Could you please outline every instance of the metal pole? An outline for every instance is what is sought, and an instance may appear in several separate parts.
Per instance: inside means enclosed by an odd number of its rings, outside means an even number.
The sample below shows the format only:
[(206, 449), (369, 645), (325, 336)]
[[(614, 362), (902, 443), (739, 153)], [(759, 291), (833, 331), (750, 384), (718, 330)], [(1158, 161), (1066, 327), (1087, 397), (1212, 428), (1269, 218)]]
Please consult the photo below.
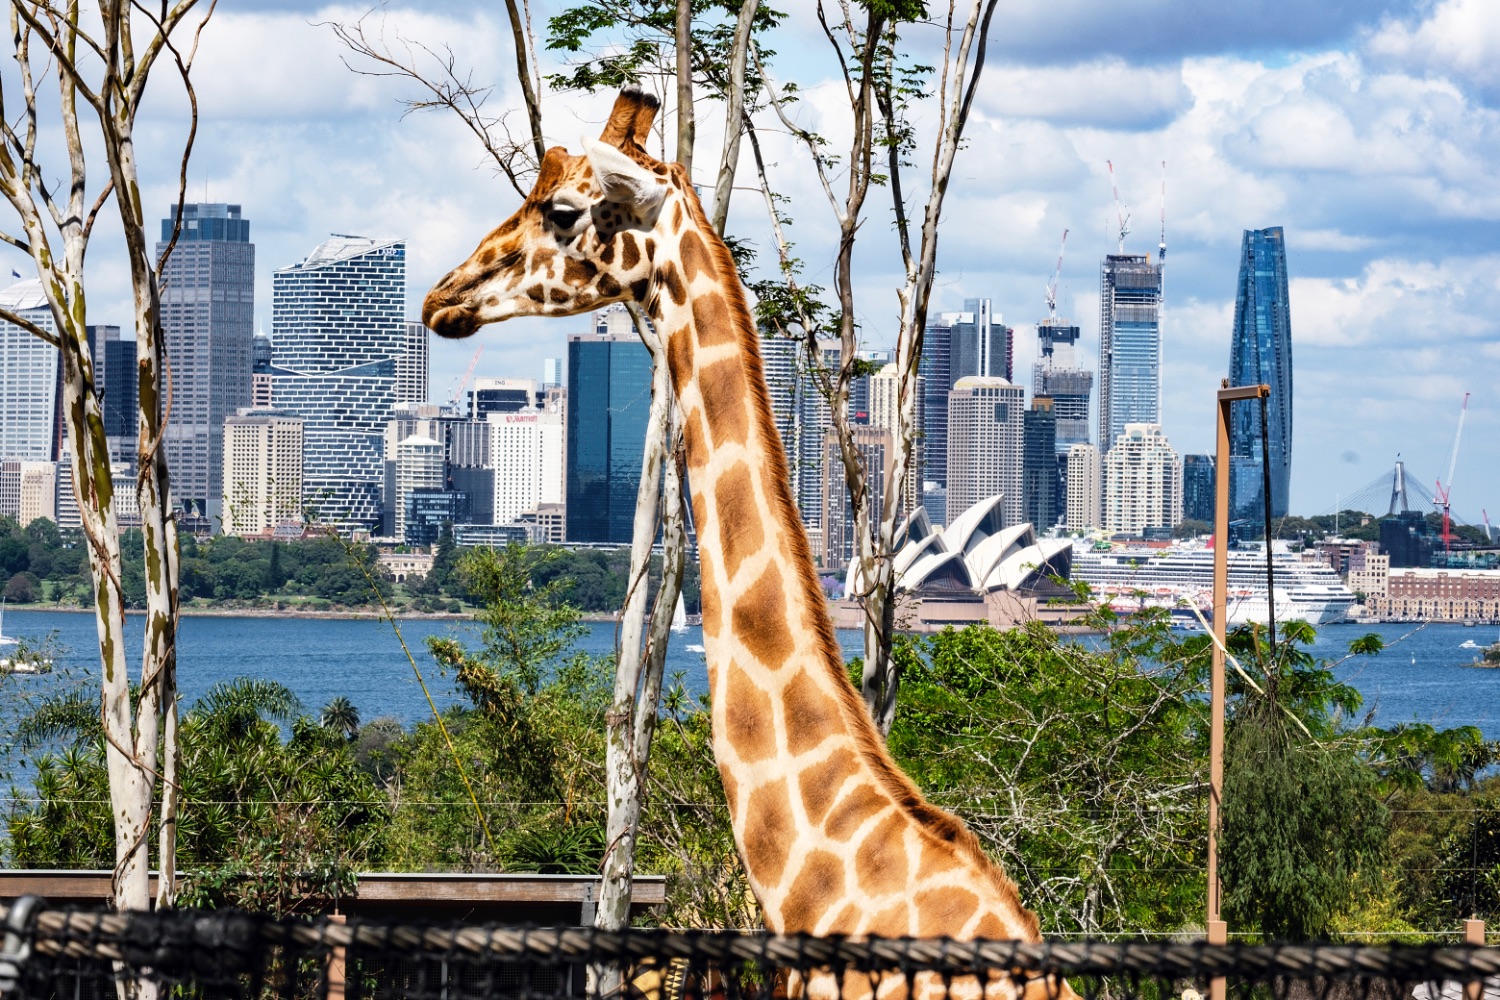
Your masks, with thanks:
[(1276, 627), (1274, 612), (1274, 573), (1272, 553), (1272, 491), (1269, 455), (1268, 412), (1268, 396), (1262, 395), (1259, 400), (1262, 461), (1262, 479), (1264, 530), (1267, 586), (1268, 624), (1268, 658), (1269, 669), (1275, 669)]
[[(1210, 782), (1207, 880), (1208, 884), (1207, 931), (1209, 944), (1227, 944), (1227, 926), (1221, 916), (1221, 898), (1218, 874), (1218, 831), (1222, 792), (1225, 713), (1225, 660), (1230, 482), (1230, 418), (1232, 403), (1239, 400), (1261, 398), (1269, 394), (1269, 385), (1230, 388), (1225, 379), (1217, 395), (1217, 421), (1213, 579), (1213, 641), (1211, 675)], [(1210, 1000), (1224, 1000), (1227, 982), (1222, 976), (1210, 980)]]

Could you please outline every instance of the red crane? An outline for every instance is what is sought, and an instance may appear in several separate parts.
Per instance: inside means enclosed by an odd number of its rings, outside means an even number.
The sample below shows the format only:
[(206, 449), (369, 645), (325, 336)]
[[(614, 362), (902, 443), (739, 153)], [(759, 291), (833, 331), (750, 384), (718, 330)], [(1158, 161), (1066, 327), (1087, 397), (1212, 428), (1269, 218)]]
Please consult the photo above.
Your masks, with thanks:
[(1057, 291), (1066, 243), (1069, 231), (1065, 228), (1062, 238), (1060, 249), (1053, 276), (1046, 288), (1046, 303), (1049, 320), (1055, 319)]
[(483, 349), (482, 343), (476, 350), (464, 373), (450, 393), (447, 402), (451, 405), (456, 405), (460, 400), (464, 390), (472, 378)]
[(1464, 396), (1451, 453), (1447, 476), (1447, 486), (1440, 479), (1437, 483), (1434, 504), (1442, 511), (1442, 536), (1445, 552), (1450, 551), (1453, 537), (1451, 530), (1451, 488), (1456, 468), (1456, 462), (1464, 425), (1470, 393), (1466, 392)]

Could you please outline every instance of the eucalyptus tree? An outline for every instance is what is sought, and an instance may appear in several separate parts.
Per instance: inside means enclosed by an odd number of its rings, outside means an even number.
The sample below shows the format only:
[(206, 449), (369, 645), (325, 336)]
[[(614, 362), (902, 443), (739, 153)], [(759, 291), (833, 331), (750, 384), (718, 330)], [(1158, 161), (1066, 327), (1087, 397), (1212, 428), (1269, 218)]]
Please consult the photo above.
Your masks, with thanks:
[[(197, 0), (166, 0), (153, 7), (121, 0), (102, 0), (95, 9), (75, 1), (10, 0), (9, 15), (17, 71), (0, 92), (0, 188), (11, 211), (10, 225), (0, 229), (0, 239), (30, 256), (51, 321), (50, 327), (4, 309), (0, 316), (59, 349), (65, 441), (92, 574), (101, 666), (101, 708), (114, 834), (113, 902), (118, 909), (145, 909), (151, 905), (148, 879), (153, 795), (160, 782), (157, 907), (173, 903), (176, 817), (179, 801), (176, 688), (178, 545), (162, 439), (170, 409), (159, 302), (159, 270), (176, 241), (175, 233), (160, 261), (152, 253), (146, 229), (135, 126), (147, 86), (161, 61), (180, 79), (189, 108), (182, 145), (173, 149), (181, 207), (188, 161), (197, 127), (197, 104), (190, 73), (197, 43), (214, 5), (197, 17)], [(113, 201), (123, 237), (108, 249), (127, 263), (133, 302), (138, 382), (136, 489), (145, 565), (145, 631), (138, 697), (132, 698), (126, 662), (120, 544), (108, 450), (86, 329), (88, 300), (84, 264), (100, 216)], [(90, 176), (89, 160), (102, 150), (103, 182)], [(149, 983), (124, 982), (121, 991), (154, 994)]]

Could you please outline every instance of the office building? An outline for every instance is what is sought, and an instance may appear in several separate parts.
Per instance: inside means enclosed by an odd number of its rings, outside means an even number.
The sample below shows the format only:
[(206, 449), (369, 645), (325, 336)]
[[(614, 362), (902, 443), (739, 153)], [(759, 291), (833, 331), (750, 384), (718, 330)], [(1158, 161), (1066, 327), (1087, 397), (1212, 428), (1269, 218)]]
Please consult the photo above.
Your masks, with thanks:
[(134, 466), (137, 453), (138, 420), (137, 405), (139, 391), (138, 370), (136, 366), (136, 342), (133, 335), (125, 337), (117, 325), (91, 325), (86, 328), (95, 375), (95, 391), (99, 398), (110, 461)]
[(651, 397), (651, 356), (633, 329), (627, 327), (629, 333), (570, 335), (567, 342), (566, 475), (566, 536), (569, 543), (631, 543), (638, 489)]
[(271, 407), (272, 389), (272, 371), (274, 356), (274, 345), (270, 338), (263, 333), (259, 333), (252, 339), (252, 408), (266, 409)]
[(1033, 398), (1032, 407), (1023, 414), (1023, 471), (1022, 492), (1024, 511), (1023, 517), (1040, 535), (1060, 521), (1059, 473), (1056, 439), (1057, 421), (1053, 408), (1054, 402), (1050, 397), (1038, 396)]
[(471, 498), (465, 491), (424, 487), (416, 487), (408, 491), (403, 497), (403, 541), (410, 546), (431, 546), (437, 543), (445, 529), (457, 530), (470, 524)]
[(542, 387), (544, 391), (550, 389), (563, 387), (563, 363), (561, 358), (545, 358), (543, 365)]
[(1099, 448), (1106, 456), (1128, 423), (1160, 424), (1160, 405), (1162, 269), (1159, 261), (1153, 264), (1149, 254), (1107, 254), (1101, 269), (1099, 396)]
[[(874, 390), (874, 382), (888, 366), (892, 365), (895, 359), (893, 350), (871, 350), (867, 349), (857, 352), (857, 356), (872, 374), (857, 375), (850, 380), (848, 388), (847, 409), (850, 424), (870, 424), (874, 422), (872, 394)], [(894, 427), (893, 423), (882, 426)]]
[(1215, 516), (1216, 479), (1214, 456), (1201, 454), (1183, 456), (1183, 517), (1187, 520), (1194, 520), (1213, 525)]
[(1181, 519), (1183, 497), (1180, 464), (1159, 424), (1127, 423), (1104, 459), (1103, 529), (1106, 533), (1153, 537), (1170, 537), (1171, 530)]
[[(255, 247), (250, 241), (250, 224), (235, 204), (199, 203), (182, 205), (182, 225), (175, 248), (161, 270), (161, 316), (171, 383), (171, 407), (163, 437), (174, 499), (189, 514), (208, 518), (211, 525), (219, 514), (217, 506), (225, 491), (221, 482), (225, 418), (252, 404)], [(177, 211), (175, 204), (161, 223), (161, 239), (156, 251), (160, 257), (171, 240)]]
[[(900, 380), (895, 363), (888, 363), (878, 372), (867, 377), (868, 391), (868, 422), (870, 426), (890, 431), (893, 449), (897, 438), (897, 418), (900, 401)], [(922, 478), (924, 462), (924, 441), (921, 434), (924, 417), (924, 387), (922, 378), (919, 374), (916, 378), (913, 429), (914, 433), (902, 493), (900, 519), (904, 518), (922, 502)], [(894, 467), (896, 456), (893, 451), (890, 464)]]
[(923, 478), (945, 485), (948, 466), (948, 396), (960, 378), (973, 376), (1011, 380), (1013, 363), (1013, 331), (991, 312), (990, 299), (966, 299), (963, 311), (941, 313), (927, 324), (918, 371), (923, 379)]
[(1059, 455), (1065, 455), (1073, 443), (1087, 443), (1091, 440), (1090, 405), (1095, 373), (1079, 368), (1076, 352), (1080, 331), (1077, 326), (1053, 319), (1046, 319), (1037, 325), (1039, 357), (1032, 370), (1032, 390), (1034, 396), (1044, 396), (1053, 399), (1053, 412), (1057, 422), (1057, 447)]
[(395, 401), (395, 363), (406, 348), (405, 320), (406, 268), (405, 242), (336, 235), (317, 247), (303, 262), (273, 272), (273, 338), (275, 350), (271, 396), (276, 407), (304, 417), (304, 496), (320, 522), (346, 529), (377, 529), (381, 521), (383, 476), (383, 432)]
[[(21, 327), (0, 320), (0, 460), (53, 461), (58, 455), (60, 400), (60, 351)], [(27, 279), (0, 290), (0, 306), (51, 333), (57, 330), (39, 279)]]
[(492, 413), (514, 413), (536, 406), (538, 402), (538, 389), (536, 380), (487, 377), (475, 378), (468, 394), (468, 414), (473, 421), (484, 421)]
[(0, 464), (0, 516), (11, 516), (23, 527), (40, 518), (56, 520), (57, 465), (49, 461), (2, 460)]
[(492, 412), (488, 417), (492, 450), (491, 464), (494, 470), (493, 511), (491, 524), (508, 524), (516, 521), (522, 513), (536, 513), (543, 504), (562, 504), (565, 493), (563, 459), (565, 452), (565, 414), (560, 406), (546, 411), (534, 407), (513, 413)]
[(223, 468), (222, 531), (227, 534), (242, 536), (268, 536), (279, 526), (302, 522), (303, 484), (303, 419), (285, 412), (246, 408), (226, 418), (223, 431)]
[(1099, 528), (1102, 520), (1102, 472), (1098, 448), (1090, 443), (1071, 444), (1067, 457), (1066, 470), (1066, 506), (1065, 525), (1071, 531), (1087, 531)]
[(1390, 568), (1403, 568), (1426, 567), (1431, 565), (1436, 540), (1427, 523), (1426, 516), (1419, 511), (1402, 511), (1379, 521), (1379, 536), (1380, 548), (1389, 558)]
[(408, 402), (423, 402), (429, 399), (429, 331), (421, 322), (408, 320), (403, 323), (404, 333), (404, 350), (395, 358), (395, 399), (397, 403)]
[(1269, 458), (1271, 487), (1271, 517), (1284, 517), (1288, 511), (1291, 463), (1293, 394), (1292, 351), (1285, 244), (1282, 227), (1243, 232), (1229, 370), (1230, 385), (1268, 384), (1271, 389), (1267, 404), (1267, 432), (1263, 438), (1258, 403), (1240, 405), (1232, 408), (1230, 430), (1232, 519), (1263, 520), (1264, 459)]
[[(428, 438), (443, 442), (445, 489), (464, 494), (450, 514), (459, 519), (450, 523), (489, 523), (493, 504), (494, 470), (490, 463), (489, 424), (484, 421), (470, 421), (453, 405), (425, 402), (402, 402), (394, 406), (383, 433), (383, 456), (384, 482), (380, 536), (397, 539), (397, 511), (404, 501), (398, 499), (396, 461), (399, 444), (411, 437)], [(429, 498), (423, 501), (423, 516), (442, 510), (441, 502)], [(409, 541), (413, 535), (408, 522), (405, 533)]]
[(1024, 389), (1002, 378), (971, 376), (959, 379), (948, 398), (948, 464), (945, 525), (980, 501), (999, 495), (1004, 497), (1000, 509), (1006, 527), (1023, 523)]
[[(768, 332), (762, 334), (760, 348), (773, 418), (784, 449), (793, 485), (793, 495), (815, 553), (822, 550), (822, 516), (824, 501), (824, 441), (832, 423), (831, 409), (814, 373), (809, 371), (806, 343), (800, 339), (777, 336)], [(818, 364), (827, 372), (835, 371), (839, 363), (840, 349), (836, 342), (821, 342)], [(829, 481), (844, 483), (841, 461), (836, 476), (829, 473)]]
[[(820, 553), (823, 568), (842, 572), (859, 550), (853, 506), (846, 484), (837, 431), (830, 430), (825, 434), (823, 467), (825, 479), (822, 490), (824, 507), (820, 519), (823, 546)], [(879, 519), (891, 473), (893, 452), (891, 434), (887, 428), (856, 424), (851, 430), (854, 447), (858, 450), (867, 473), (867, 512), (872, 522)]]
[(442, 491), (446, 481), (443, 443), (433, 438), (412, 436), (398, 443), (396, 450), (396, 497), (395, 538), (410, 542), (406, 535), (406, 515), (411, 495), (417, 490)]

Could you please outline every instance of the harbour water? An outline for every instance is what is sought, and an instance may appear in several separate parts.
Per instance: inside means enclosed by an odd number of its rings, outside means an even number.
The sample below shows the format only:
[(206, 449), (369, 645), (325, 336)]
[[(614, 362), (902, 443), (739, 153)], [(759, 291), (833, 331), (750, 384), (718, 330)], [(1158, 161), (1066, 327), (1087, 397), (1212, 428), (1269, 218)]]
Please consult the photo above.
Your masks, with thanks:
[[(425, 696), (389, 622), (366, 619), (192, 616), (184, 618), (180, 635), (179, 682), (185, 704), (190, 704), (216, 683), (240, 676), (277, 680), (296, 693), (310, 713), (337, 696), (349, 697), (366, 721), (387, 715), (408, 723), (430, 716)], [(1500, 739), (1500, 670), (1475, 667), (1481, 649), (1463, 647), (1467, 640), (1481, 647), (1499, 639), (1493, 628), (1468, 628), (1455, 624), (1427, 625), (1324, 625), (1311, 652), (1322, 658), (1339, 659), (1353, 638), (1375, 631), (1385, 639), (1388, 649), (1375, 656), (1352, 658), (1335, 669), (1338, 677), (1359, 689), (1380, 726), (1415, 720), (1441, 727), (1476, 725), (1489, 740)], [(95, 623), (92, 614), (11, 609), (5, 615), (6, 632), (36, 643), (52, 636), (60, 651), (55, 673), (37, 677), (0, 677), (0, 703), (13, 711), (34, 696), (95, 675), (98, 669)], [(439, 708), (458, 700), (451, 679), (443, 677), (426, 651), (425, 638), (437, 634), (477, 643), (477, 626), (465, 620), (401, 620), (400, 630)], [(701, 694), (707, 683), (698, 627), (672, 636), (666, 673), (680, 672), (688, 690)], [(592, 623), (580, 647), (593, 655), (612, 651), (615, 631), (611, 623)], [(127, 650), (133, 668), (139, 661), (141, 618), (129, 619)], [(839, 635), (848, 657), (859, 655), (859, 634), (849, 631)]]

